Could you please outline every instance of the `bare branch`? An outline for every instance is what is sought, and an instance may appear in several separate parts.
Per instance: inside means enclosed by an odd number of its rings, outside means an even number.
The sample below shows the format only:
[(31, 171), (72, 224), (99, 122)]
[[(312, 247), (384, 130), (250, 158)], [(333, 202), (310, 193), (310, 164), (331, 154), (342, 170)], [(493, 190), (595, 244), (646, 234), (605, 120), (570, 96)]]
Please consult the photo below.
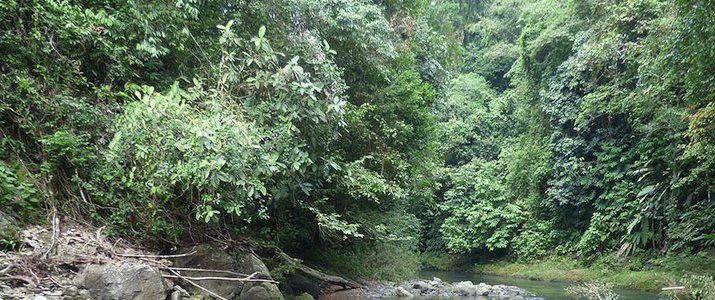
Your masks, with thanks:
[(116, 255), (121, 257), (142, 258), (170, 258), (183, 257), (192, 255), (196, 253), (196, 251), (190, 251), (192, 252), (182, 254), (170, 255), (151, 255), (131, 254), (125, 254), (113, 253)]
[(164, 264), (160, 262), (153, 260), (141, 258), (138, 259), (158, 264), (167, 269), (165, 270), (167, 270), (172, 273), (179, 278), (185, 281), (193, 286), (202, 290), (214, 297), (221, 300), (229, 300), (225, 298), (206, 288), (202, 286), (180, 274), (176, 271), (173, 270)]
[[(267, 279), (254, 279), (253, 277), (259, 273), (257, 272), (245, 278), (225, 277), (197, 277), (185, 276), (167, 275), (163, 275), (164, 278), (173, 278), (188, 279), (198, 281), (212, 280), (225, 281), (248, 282), (265, 282), (269, 283), (278, 284), (278, 282), (273, 280)], [(168, 268), (169, 271), (174, 271), (170, 269), (172, 268)]]
[[(231, 271), (224, 270), (204, 269), (191, 268), (175, 267), (169, 267), (172, 269), (178, 271), (185, 271), (202, 272), (221, 273), (233, 275), (238, 276), (249, 276), (249, 274), (239, 273)], [(159, 268), (164, 270), (164, 267)]]

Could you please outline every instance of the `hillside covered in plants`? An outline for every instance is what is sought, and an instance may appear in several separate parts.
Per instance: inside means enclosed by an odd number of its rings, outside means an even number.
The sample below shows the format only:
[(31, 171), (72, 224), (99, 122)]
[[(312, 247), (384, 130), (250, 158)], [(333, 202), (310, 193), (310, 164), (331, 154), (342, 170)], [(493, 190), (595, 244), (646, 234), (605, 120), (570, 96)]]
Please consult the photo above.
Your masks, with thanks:
[[(715, 2), (704, 0), (313, 0), (225, 1), (221, 0), (121, 1), (8, 0), (0, 2), (0, 210), (23, 224), (48, 224), (54, 214), (104, 227), (111, 236), (140, 241), (152, 249), (171, 252), (184, 245), (203, 242), (230, 243), (245, 239), (280, 249), (322, 269), (354, 278), (411, 279), (422, 267), (435, 267), (445, 260), (467, 259), (472, 265), (485, 258), (526, 264), (563, 257), (581, 266), (627, 263), (631, 271), (667, 268), (665, 261), (693, 263), (695, 275), (715, 272), (715, 95)], [(10, 234), (1, 235), (0, 244), (5, 251), (17, 249), (22, 241)]]

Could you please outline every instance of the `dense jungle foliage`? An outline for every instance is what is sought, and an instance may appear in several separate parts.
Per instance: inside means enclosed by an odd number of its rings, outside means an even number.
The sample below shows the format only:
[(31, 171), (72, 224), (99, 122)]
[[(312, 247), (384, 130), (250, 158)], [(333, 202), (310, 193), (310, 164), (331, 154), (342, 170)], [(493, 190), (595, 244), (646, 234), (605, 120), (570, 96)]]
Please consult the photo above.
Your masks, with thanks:
[(605, 255), (711, 252), (715, 246), (715, 201), (715, 88), (715, 2), (704, 0), (313, 0), (225, 1), (219, 0), (123, 1), (9, 0), (0, 5), (0, 208), (28, 222), (38, 222), (54, 210), (108, 226), (113, 234), (157, 241), (155, 247), (170, 247), (205, 240), (235, 241), (245, 237), (279, 246), (291, 254), (342, 273), (373, 278), (409, 277), (419, 268), (418, 252), (506, 255), (522, 261), (564, 254), (588, 262)]

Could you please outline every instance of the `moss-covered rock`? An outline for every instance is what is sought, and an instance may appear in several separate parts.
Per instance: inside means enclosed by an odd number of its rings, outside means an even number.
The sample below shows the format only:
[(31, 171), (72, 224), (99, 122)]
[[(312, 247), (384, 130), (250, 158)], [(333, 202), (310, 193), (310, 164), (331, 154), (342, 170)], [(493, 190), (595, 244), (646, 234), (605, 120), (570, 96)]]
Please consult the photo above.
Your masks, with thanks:
[[(12, 216), (1, 211), (0, 212), (0, 242), (6, 243), (16, 241), (18, 237), (20, 230), (19, 224), (17, 220)], [(0, 247), (5, 245), (0, 244)]]
[(299, 295), (294, 297), (293, 299), (296, 300), (315, 300), (315, 298), (311, 295), (307, 293), (303, 293)]

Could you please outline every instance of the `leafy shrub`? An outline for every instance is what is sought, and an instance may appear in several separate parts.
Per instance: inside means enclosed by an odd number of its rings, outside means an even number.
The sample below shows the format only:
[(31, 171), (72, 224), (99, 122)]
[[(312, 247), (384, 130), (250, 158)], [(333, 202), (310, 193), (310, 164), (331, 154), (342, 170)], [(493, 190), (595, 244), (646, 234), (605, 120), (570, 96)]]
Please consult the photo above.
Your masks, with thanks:
[(418, 252), (412, 247), (401, 242), (372, 240), (361, 240), (345, 245), (321, 250), (321, 261), (330, 267), (334, 271), (350, 276), (367, 279), (402, 280), (414, 278), (421, 265)]
[(491, 250), (506, 249), (515, 235), (518, 227), (523, 219), (522, 209), (518, 204), (510, 203), (506, 197), (505, 186), (499, 173), (500, 167), (495, 161), (486, 162), (475, 160), (454, 170), (450, 177), (453, 187), (445, 192), (444, 201), (441, 205), (449, 214), (441, 228), (447, 248), (453, 251), (462, 252), (467, 252), (479, 249), (486, 249)]
[(339, 242), (327, 240), (314, 245), (308, 249), (301, 249), (310, 260), (331, 269), (335, 272), (358, 278), (396, 280), (413, 278), (420, 267), (420, 255), (417, 250), (419, 227), (419, 221), (414, 215), (397, 209), (384, 212), (375, 212), (359, 213), (355, 210), (347, 215), (357, 223), (362, 224), (361, 231), (365, 237), (345, 239)]
[(15, 214), (23, 220), (30, 221), (41, 212), (42, 207), (42, 194), (36, 188), (34, 184), (30, 181), (29, 174), (20, 171), (20, 167), (13, 168), (4, 162), (0, 160), (0, 205), (5, 212)]
[(712, 220), (712, 216), (715, 215), (715, 203), (698, 203), (683, 211), (681, 215), (676, 216), (676, 221), (668, 230), (668, 238), (673, 242), (672, 249), (676, 251), (691, 251), (698, 246), (706, 248), (715, 246), (715, 240), (707, 237), (715, 232), (715, 225)]
[(679, 282), (685, 289), (684, 290), (678, 289), (671, 289), (666, 292), (673, 299), (683, 299), (704, 300), (715, 299), (715, 279), (710, 275), (699, 275), (690, 274), (682, 276)]
[(557, 231), (553, 230), (554, 226), (549, 222), (544, 221), (530, 222), (527, 220), (521, 230), (519, 235), (515, 236), (512, 242), (513, 253), (521, 260), (529, 260), (542, 258), (550, 254), (554, 244), (561, 239)]
[(567, 294), (572, 295), (580, 299), (597, 300), (616, 300), (620, 297), (613, 291), (613, 284), (609, 283), (597, 282), (591, 283), (584, 283), (579, 285), (573, 286), (566, 288)]
[(116, 133), (109, 146), (103, 179), (110, 184), (114, 199), (110, 198), (108, 205), (132, 208), (118, 211), (128, 220), (132, 220), (138, 224), (154, 224), (148, 228), (160, 228), (168, 215), (168, 209), (177, 205), (191, 205), (180, 211), (188, 210), (198, 219), (206, 222), (218, 220), (218, 214), (225, 213), (249, 220), (254, 216), (243, 211), (255, 212), (259, 216), (266, 217), (266, 209), (259, 200), (268, 193), (264, 181), (273, 174), (272, 169), (278, 168), (276, 161), (255, 150), (261, 148), (259, 133), (252, 124), (243, 120), (241, 116), (229, 113), (218, 103), (206, 103), (206, 108), (197, 108), (188, 104), (186, 93), (175, 84), (166, 94), (160, 94), (147, 87), (142, 93), (137, 93), (139, 100), (128, 105), (116, 122)]

